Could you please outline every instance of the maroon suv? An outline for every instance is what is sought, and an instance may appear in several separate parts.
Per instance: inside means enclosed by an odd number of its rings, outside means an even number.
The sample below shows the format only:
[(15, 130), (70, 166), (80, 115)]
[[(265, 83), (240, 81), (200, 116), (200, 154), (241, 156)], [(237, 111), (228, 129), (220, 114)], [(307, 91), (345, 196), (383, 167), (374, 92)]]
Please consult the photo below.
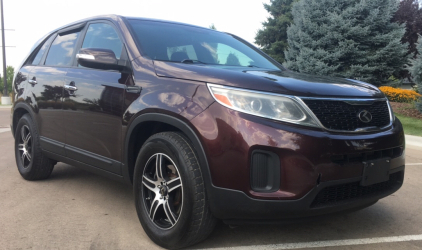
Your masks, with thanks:
[(234, 35), (181, 23), (110, 15), (87, 19), (67, 25), (48, 34), (37, 43), (18, 71), (14, 79), (15, 103), (12, 110), (12, 130), (14, 135), (17, 167), (24, 179), (35, 180), (48, 178), (57, 162), (64, 162), (133, 185), (138, 216), (145, 231), (155, 243), (166, 248), (180, 248), (194, 244), (206, 238), (212, 231), (217, 218), (229, 224), (274, 222), (364, 208), (393, 193), (401, 187), (404, 175), (404, 135), (401, 123), (394, 115), (386, 97), (374, 86), (355, 80), (299, 74), (288, 70), (248, 42)]

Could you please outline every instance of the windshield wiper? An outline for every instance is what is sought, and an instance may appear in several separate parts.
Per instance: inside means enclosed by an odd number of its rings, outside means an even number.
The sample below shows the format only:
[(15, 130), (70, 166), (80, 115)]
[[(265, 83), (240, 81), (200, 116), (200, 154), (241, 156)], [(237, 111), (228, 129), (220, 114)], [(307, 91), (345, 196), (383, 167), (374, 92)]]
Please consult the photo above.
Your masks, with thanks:
[(185, 59), (181, 61), (182, 63), (191, 64), (198, 63), (203, 64), (207, 64), (209, 63), (205, 63), (198, 60), (186, 59)]

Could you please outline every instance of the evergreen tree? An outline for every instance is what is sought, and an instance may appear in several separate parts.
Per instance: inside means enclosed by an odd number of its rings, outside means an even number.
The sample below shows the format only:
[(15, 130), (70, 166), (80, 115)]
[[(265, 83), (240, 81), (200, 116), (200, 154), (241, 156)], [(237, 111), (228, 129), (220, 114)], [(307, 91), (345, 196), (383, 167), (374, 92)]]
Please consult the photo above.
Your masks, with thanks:
[[(418, 87), (418, 92), (422, 94), (422, 39), (420, 35), (419, 36), (418, 43), (416, 43), (416, 50), (418, 51), (419, 55), (418, 57), (410, 60), (410, 66), (407, 68), (413, 77), (413, 79), (417, 85)], [(418, 103), (417, 101), (416, 105), (417, 109), (422, 113), (422, 98), (420, 98)]]
[(293, 3), (298, 0), (271, 0), (269, 4), (264, 4), (264, 8), (268, 11), (271, 16), (268, 18), (266, 22), (263, 22), (263, 29), (259, 30), (256, 35), (255, 39), (255, 43), (261, 46), (263, 51), (282, 64), (285, 61), (284, 56), (284, 52), (287, 48), (287, 28), (292, 22), (291, 8)]
[(209, 25), (209, 29), (217, 30), (216, 26), (214, 24), (213, 22), (213, 24)]
[(406, 62), (407, 44), (402, 44), (401, 39), (405, 32), (404, 26), (390, 21), (397, 10), (399, 2), (398, 0), (301, 0), (293, 5), (292, 10), (294, 21), (287, 31), (289, 48), (285, 53), (287, 67), (295, 71), (324, 75), (330, 75), (349, 78), (353, 78), (377, 85), (385, 84), (390, 76), (399, 72), (404, 66)]

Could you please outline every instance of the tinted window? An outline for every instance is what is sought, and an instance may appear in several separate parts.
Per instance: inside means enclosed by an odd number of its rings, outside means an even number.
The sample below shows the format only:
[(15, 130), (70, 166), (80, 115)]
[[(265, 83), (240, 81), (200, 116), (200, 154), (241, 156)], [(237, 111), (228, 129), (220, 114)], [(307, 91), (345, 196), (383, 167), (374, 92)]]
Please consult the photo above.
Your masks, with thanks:
[(188, 59), (194, 60), (198, 60), (196, 54), (194, 47), (191, 45), (186, 45), (186, 46), (168, 47), (167, 50), (167, 55), (170, 60), (173, 56), (173, 58), (178, 55), (174, 53), (180, 52), (185, 53), (187, 54)]
[(61, 36), (59, 34), (55, 39), (51, 46), (46, 59), (45, 65), (56, 66), (70, 66), (72, 62), (72, 57), (75, 47), (76, 42), (80, 32), (75, 32), (77, 33), (72, 33)]
[(230, 66), (251, 67), (256, 67), (270, 69), (279, 70), (280, 68), (267, 59), (254, 49), (232, 36), (228, 34), (208, 29), (178, 24), (130, 19), (129, 22), (135, 33), (135, 37), (139, 42), (141, 51), (153, 60), (158, 60), (180, 62), (186, 59), (197, 60), (201, 63)]
[(32, 61), (31, 65), (38, 65), (40, 62), (46, 50), (52, 39), (52, 37), (50, 37), (42, 46), (39, 50), (36, 55)]
[(82, 48), (95, 48), (108, 49), (112, 50), (115, 54), (117, 59), (119, 60), (122, 49), (122, 43), (117, 33), (111, 25), (101, 23), (90, 24), (83, 42)]

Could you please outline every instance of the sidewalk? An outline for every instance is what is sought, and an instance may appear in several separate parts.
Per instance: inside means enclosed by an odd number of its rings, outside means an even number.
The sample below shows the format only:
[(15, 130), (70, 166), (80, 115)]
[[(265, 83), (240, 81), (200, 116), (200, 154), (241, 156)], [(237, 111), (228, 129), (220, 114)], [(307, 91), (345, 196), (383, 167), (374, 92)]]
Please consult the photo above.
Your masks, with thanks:
[(12, 107), (12, 105), (1, 105), (0, 103), (0, 109), (11, 109)]
[(405, 135), (406, 142), (406, 146), (408, 146), (421, 147), (422, 149), (422, 137), (409, 135)]

